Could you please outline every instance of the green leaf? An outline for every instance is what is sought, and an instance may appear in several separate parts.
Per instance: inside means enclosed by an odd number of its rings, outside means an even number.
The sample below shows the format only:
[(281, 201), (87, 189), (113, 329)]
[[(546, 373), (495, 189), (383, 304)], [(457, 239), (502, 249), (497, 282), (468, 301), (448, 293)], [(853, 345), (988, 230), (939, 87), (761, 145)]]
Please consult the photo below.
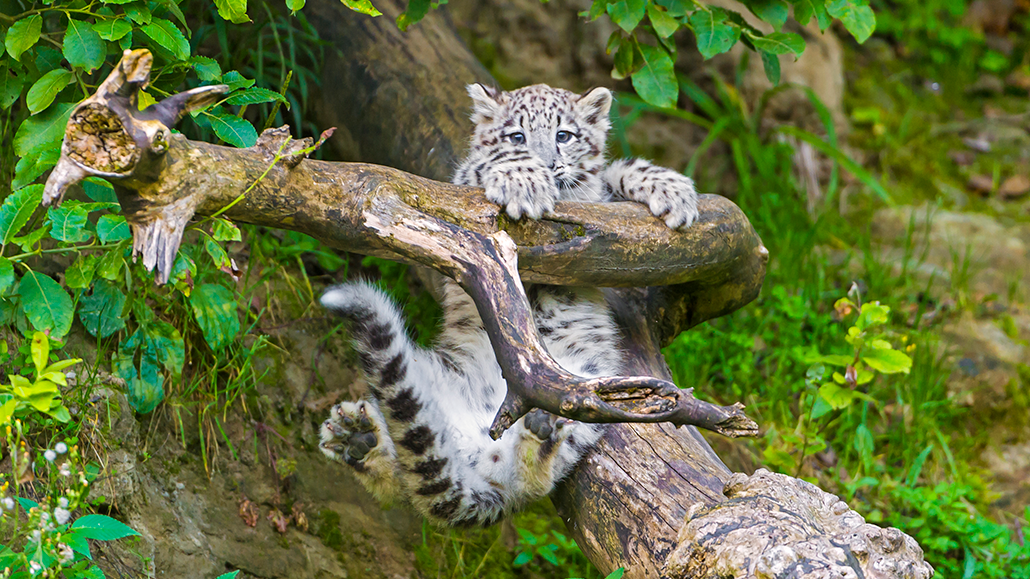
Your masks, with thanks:
[(855, 357), (848, 355), (825, 355), (821, 356), (816, 356), (812, 358), (807, 358), (805, 362), (812, 363), (817, 363), (819, 362), (836, 366), (843, 366), (845, 367), (853, 363)]
[(222, 349), (232, 342), (240, 328), (235, 297), (229, 289), (223, 286), (215, 284), (204, 284), (195, 288), (189, 299), (196, 320), (202, 331), (206, 341), (213, 350), (217, 351)]
[(51, 224), (50, 235), (59, 241), (72, 243), (83, 242), (91, 237), (90, 232), (85, 228), (88, 216), (86, 211), (81, 207), (65, 206), (50, 208), (48, 214)]
[(302, 10), (306, 3), (306, 0), (287, 0), (286, 3), (287, 7), (291, 10), (291, 14), (294, 14), (299, 11)]
[(724, 53), (731, 49), (740, 37), (740, 29), (722, 20), (721, 15), (716, 14), (713, 18), (713, 12), (698, 8), (689, 18), (689, 22), (695, 34), (698, 48), (704, 59), (709, 59), (718, 54)]
[(247, 0), (214, 0), (219, 16), (224, 20), (230, 21), (235, 24), (242, 24), (252, 21), (247, 14)]
[(647, 13), (649, 20), (654, 28), (656, 33), (663, 38), (667, 38), (677, 31), (680, 27), (680, 23), (666, 11), (660, 10), (654, 5), (647, 5)]
[(153, 42), (172, 53), (178, 60), (188, 60), (190, 53), (190, 46), (188, 41), (180, 30), (171, 22), (167, 20), (159, 18), (153, 18), (151, 23), (141, 26), (140, 30), (150, 38)]
[(10, 70), (5, 66), (0, 66), (0, 109), (8, 109), (20, 96), (24, 83), (23, 79), (15, 74), (14, 71)]
[(257, 87), (252, 87), (231, 95), (227, 100), (228, 103), (234, 105), (245, 105), (279, 101), (287, 105), (290, 105), (285, 97), (277, 92), (268, 89)]
[(16, 22), (8, 29), (5, 41), (5, 45), (8, 53), (14, 60), (20, 60), (21, 55), (27, 50), (36, 44), (39, 40), (42, 26), (42, 17), (37, 14), (33, 14)]
[(62, 534), (62, 542), (66, 543), (73, 551), (86, 557), (87, 559), (92, 560), (92, 556), (87, 539), (80, 532), (73, 531)]
[(105, 280), (98, 280), (94, 287), (91, 295), (81, 297), (79, 304), (79, 319), (88, 332), (95, 337), (105, 338), (124, 328), (125, 322), (122, 313), (126, 300), (125, 294), (114, 284)]
[(34, 115), (46, 109), (63, 89), (74, 81), (74, 73), (62, 68), (58, 68), (45, 74), (33, 84), (26, 96), (26, 103), (30, 112)]
[(663, 49), (640, 44), (639, 49), (644, 61), (644, 66), (632, 75), (632, 83), (636, 91), (641, 98), (652, 105), (664, 108), (675, 108), (678, 94), (678, 87), (671, 57)]
[(185, 15), (177, 4), (183, 0), (158, 0), (159, 5), (168, 10), (173, 15), (174, 15), (186, 32), (187, 37), (192, 36), (192, 32), (189, 28)]
[(235, 579), (238, 574), (241, 571), (237, 570), (218, 576), (216, 579)]
[(885, 374), (901, 373), (908, 374), (912, 366), (912, 359), (905, 353), (897, 350), (875, 349), (867, 349), (862, 352), (861, 357), (862, 361), (875, 370)]
[(88, 198), (96, 202), (109, 203), (118, 204), (118, 199), (111, 184), (102, 179), (94, 177), (89, 177), (80, 184)]
[(8, 258), (0, 256), (0, 294), (5, 293), (13, 284), (15, 280), (13, 263)]
[(66, 335), (70, 329), (73, 315), (73, 302), (67, 293), (58, 283), (48, 276), (29, 270), (22, 278), (19, 284), (18, 293), (22, 301), (22, 308), (32, 326), (39, 331), (50, 330), (50, 336), (58, 340)]
[(146, 351), (154, 355), (155, 359), (175, 377), (180, 376), (185, 358), (185, 347), (183, 339), (178, 331), (168, 323), (158, 320), (147, 324), (145, 329)]
[(529, 551), (521, 551), (512, 562), (512, 566), (518, 567), (526, 564), (532, 560), (533, 556)]
[(13, 397), (2, 404), (4, 405), (0, 406), (0, 426), (5, 426), (9, 425), (16, 409), (17, 408), (18, 400)]
[(77, 531), (85, 538), (90, 539), (108, 541), (130, 536), (135, 536), (140, 534), (130, 527), (108, 516), (96, 514), (82, 516), (71, 525), (70, 529)]
[(205, 248), (208, 254), (211, 256), (214, 266), (219, 269), (223, 268), (230, 267), (231, 263), (227, 253), (224, 248), (211, 238), (209, 237), (205, 237)]
[(382, 13), (373, 6), (369, 0), (342, 0), (343, 4), (350, 9), (358, 12), (364, 14), (375, 17), (380, 16)]
[(97, 258), (93, 255), (85, 256), (80, 254), (74, 263), (65, 271), (65, 283), (69, 288), (76, 289), (80, 289), (88, 287), (93, 279), (97, 262)]
[(864, 424), (860, 424), (856, 429), (854, 443), (854, 448), (858, 451), (864, 462), (868, 462), (871, 458), (875, 445), (872, 434), (868, 427)]
[(607, 11), (613, 22), (627, 32), (632, 32), (644, 17), (647, 4), (647, 0), (621, 0), (607, 5)]
[(19, 189), (33, 182), (46, 171), (55, 166), (60, 157), (60, 147), (55, 147), (46, 150), (37, 155), (30, 156), (19, 159), (16, 165), (15, 172), (15, 177), (11, 184), (12, 189)]
[(104, 62), (106, 57), (106, 44), (90, 23), (69, 18), (69, 24), (63, 40), (63, 53), (65, 57), (72, 66), (83, 69), (88, 73), (100, 67)]
[(106, 214), (99, 218), (96, 228), (98, 236), (103, 244), (127, 239), (131, 239), (131, 230), (124, 216), (111, 214)]
[(833, 0), (826, 5), (826, 9), (830, 16), (839, 19), (860, 44), (869, 38), (875, 29), (876, 23), (875, 16), (871, 7), (867, 6), (856, 5), (847, 0)]
[(123, 251), (119, 247), (114, 250), (106, 252), (100, 259), (96, 269), (96, 274), (102, 278), (113, 281), (119, 279), (122, 266), (124, 263)]
[(253, 86), (256, 80), (244, 78), (242, 74), (234, 70), (235, 71), (230, 71), (224, 74), (222, 78), (222, 83), (228, 86), (230, 92), (243, 88), (247, 88)]
[(150, 24), (153, 18), (150, 10), (145, 4), (134, 2), (124, 8), (125, 15), (136, 24), (141, 26)]
[(789, 5), (782, 0), (751, 0), (748, 5), (749, 10), (762, 20), (772, 25), (775, 29), (779, 30), (786, 22), (789, 12)]
[(29, 186), (14, 192), (5, 199), (0, 207), (0, 247), (6, 246), (18, 232), (27, 222), (41, 201), (44, 185), (38, 184)]
[(689, 0), (655, 0), (655, 4), (666, 8), (669, 15), (678, 18), (686, 16), (693, 7), (693, 3)]
[(20, 236), (16, 236), (11, 239), (11, 243), (17, 244), (21, 248), (23, 252), (27, 252), (34, 251), (36, 246), (46, 235), (49, 228), (45, 226), (37, 229), (27, 234)]
[(579, 16), (587, 18), (590, 21), (594, 21), (602, 15), (606, 13), (606, 8), (608, 3), (607, 0), (593, 0), (589, 9), (585, 12), (581, 12)]
[(905, 482), (906, 486), (911, 487), (915, 487), (924, 464), (929, 455), (934, 450), (934, 444), (931, 443), (920, 453), (912, 464)]
[(635, 38), (632, 37), (620, 43), (614, 57), (614, 61), (615, 67), (612, 73), (613, 78), (620, 80), (628, 77), (641, 68), (644, 63)]
[(121, 18), (111, 19), (96, 22), (92, 27), (102, 39), (109, 41), (116, 41), (127, 35), (132, 29), (131, 23)]
[(198, 56), (194, 56), (190, 58), (189, 62), (197, 73), (199, 78), (203, 81), (217, 81), (221, 79), (222, 73), (220, 66), (216, 60), (210, 57)]
[(398, 16), (396, 22), (398, 27), (401, 31), (405, 31), (408, 26), (418, 22), (426, 16), (431, 6), (430, 0), (409, 0), (406, 10)]
[(233, 115), (213, 113), (208, 116), (212, 129), (219, 138), (228, 143), (240, 148), (252, 147), (256, 143), (257, 137), (257, 133), (253, 126), (249, 121)]
[(212, 236), (215, 241), (242, 241), (241, 233), (238, 227), (230, 221), (220, 218), (215, 218), (212, 227)]
[(759, 52), (762, 58), (762, 66), (765, 70), (765, 77), (769, 79), (773, 86), (780, 84), (780, 58), (774, 54), (766, 52)]
[(14, 143), (15, 153), (22, 157), (37, 155), (47, 149), (59, 148), (64, 135), (65, 129), (72, 110), (76, 105), (72, 103), (58, 103), (40, 115), (26, 119), (21, 124), (15, 136)]
[(788, 32), (774, 32), (764, 36), (750, 35), (751, 43), (755, 45), (755, 50), (777, 55), (784, 54), (792, 54), (799, 55), (805, 51), (805, 41), (799, 35)]
[(881, 305), (878, 301), (862, 303), (859, 316), (854, 325), (860, 330), (865, 330), (869, 328), (887, 323), (890, 307)]
[(44, 333), (37, 331), (33, 335), (30, 347), (31, 358), (36, 369), (37, 375), (41, 373), (48, 365), (50, 346), (49, 340)]
[(818, 391), (820, 397), (834, 409), (841, 409), (850, 405), (856, 398), (856, 392), (847, 388), (842, 388), (831, 382), (821, 385)]

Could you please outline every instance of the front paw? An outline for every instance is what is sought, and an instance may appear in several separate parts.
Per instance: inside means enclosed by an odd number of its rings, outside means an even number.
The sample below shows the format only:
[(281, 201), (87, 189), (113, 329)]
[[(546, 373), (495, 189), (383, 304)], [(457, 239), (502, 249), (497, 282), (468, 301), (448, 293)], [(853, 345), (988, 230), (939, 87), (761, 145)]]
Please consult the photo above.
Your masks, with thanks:
[(688, 177), (672, 171), (668, 171), (659, 176), (648, 179), (638, 185), (635, 191), (629, 192), (631, 198), (638, 200), (647, 204), (653, 215), (663, 219), (669, 228), (675, 229), (687, 228), (697, 220), (699, 213), (697, 205), (698, 201), (698, 196), (692, 180)]
[(535, 437), (543, 441), (557, 435), (561, 429), (571, 422), (565, 418), (557, 416), (540, 409), (534, 409), (525, 415), (524, 422), (525, 428), (531, 432)]
[(331, 459), (344, 462), (360, 470), (363, 468), (363, 461), (380, 443), (385, 434), (373, 419), (372, 413), (377, 411), (366, 401), (342, 402), (332, 407), (330, 418), (323, 422), (320, 431), (320, 448), (325, 455)]
[(493, 170), (486, 177), (484, 185), (487, 199), (502, 206), (512, 219), (519, 219), (524, 215), (532, 219), (538, 219), (548, 212), (552, 211), (558, 196), (558, 191), (550, 171), (541, 165), (528, 165), (508, 166)]

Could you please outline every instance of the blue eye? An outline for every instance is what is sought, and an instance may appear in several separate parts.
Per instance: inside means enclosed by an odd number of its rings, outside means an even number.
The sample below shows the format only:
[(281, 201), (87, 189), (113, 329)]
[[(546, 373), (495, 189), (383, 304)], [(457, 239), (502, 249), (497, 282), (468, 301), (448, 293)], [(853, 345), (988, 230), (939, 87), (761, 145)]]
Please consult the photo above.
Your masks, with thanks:
[(515, 145), (522, 145), (525, 141), (525, 135), (521, 132), (516, 132), (508, 135), (508, 139)]
[(568, 131), (561, 130), (563, 131), (558, 131), (556, 135), (556, 139), (558, 143), (563, 143), (567, 142), (571, 139), (573, 135)]

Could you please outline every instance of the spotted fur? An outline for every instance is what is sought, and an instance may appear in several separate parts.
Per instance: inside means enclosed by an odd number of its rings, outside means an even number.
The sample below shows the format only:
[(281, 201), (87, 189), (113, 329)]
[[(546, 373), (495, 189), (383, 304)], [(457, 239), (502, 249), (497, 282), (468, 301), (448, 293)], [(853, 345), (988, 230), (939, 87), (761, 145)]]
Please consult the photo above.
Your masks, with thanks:
[[(489, 427), (506, 394), (506, 385), (474, 303), (457, 284), (437, 274), (429, 280), (444, 311), (443, 328), (434, 350), (421, 349), (407, 337), (400, 312), (384, 294), (361, 282), (331, 288), (322, 296), (322, 304), (352, 321), (351, 332), (371, 389), (369, 400), (337, 404), (321, 428), (321, 448), (327, 456), (351, 465), (360, 481), (381, 500), (404, 498), (429, 519), (450, 526), (491, 524), (528, 501), (546, 495), (600, 437), (602, 427), (561, 419), (538, 410), (524, 417), (495, 442), (488, 435)], [(539, 85), (502, 93), (477, 84), (468, 86), (474, 105), (472, 118), (476, 126), (469, 154), (456, 171), (455, 183), (484, 187), (488, 199), (502, 205), (511, 218), (539, 218), (561, 200), (584, 201), (631, 200), (644, 203), (671, 227), (687, 227), (697, 218), (696, 195), (690, 178), (639, 159), (606, 163), (604, 157), (612, 96), (606, 88), (593, 89), (583, 95)], [(617, 330), (601, 292), (595, 289), (536, 286), (528, 290), (537, 329), (550, 355), (569, 372), (586, 377), (617, 375), (624, 369)]]

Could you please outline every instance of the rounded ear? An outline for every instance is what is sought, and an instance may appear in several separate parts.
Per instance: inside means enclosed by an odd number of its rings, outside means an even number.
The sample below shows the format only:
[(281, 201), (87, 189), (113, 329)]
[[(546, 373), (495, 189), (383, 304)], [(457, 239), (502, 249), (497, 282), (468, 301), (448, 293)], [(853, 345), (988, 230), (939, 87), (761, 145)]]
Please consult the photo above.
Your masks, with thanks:
[(611, 92), (607, 88), (601, 87), (596, 87), (586, 92), (578, 98), (575, 105), (575, 109), (586, 118), (586, 121), (591, 124), (604, 124), (607, 126), (608, 118), (613, 99)]
[(479, 83), (467, 84), (467, 91), (473, 102), (473, 109), (471, 117), (474, 124), (478, 124), (492, 120), (499, 113), (501, 104), (499, 101), (500, 91)]

